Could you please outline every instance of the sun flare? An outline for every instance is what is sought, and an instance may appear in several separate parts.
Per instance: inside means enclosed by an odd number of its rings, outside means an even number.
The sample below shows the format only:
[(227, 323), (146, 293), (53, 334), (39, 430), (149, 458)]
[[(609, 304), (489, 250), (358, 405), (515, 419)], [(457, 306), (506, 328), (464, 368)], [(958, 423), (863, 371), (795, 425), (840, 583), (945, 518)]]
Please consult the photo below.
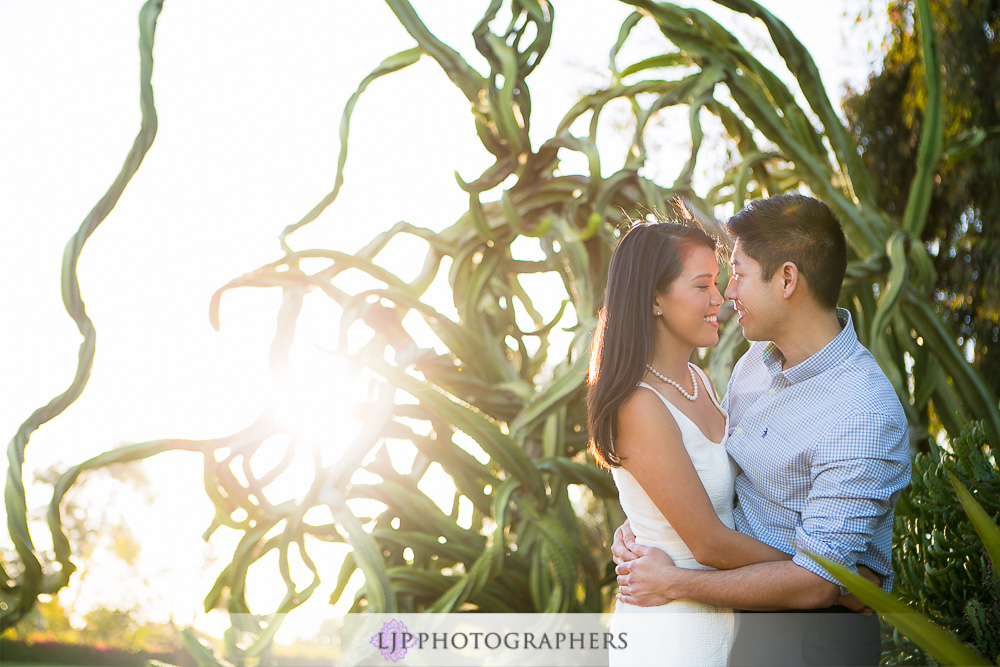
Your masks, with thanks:
[(328, 466), (340, 459), (354, 441), (363, 426), (364, 403), (370, 394), (371, 382), (370, 373), (363, 369), (353, 374), (348, 361), (342, 357), (317, 352), (305, 363), (296, 363), (283, 378), (276, 379), (271, 389), (270, 403), (279, 422), (291, 434), (321, 450), (324, 466)]

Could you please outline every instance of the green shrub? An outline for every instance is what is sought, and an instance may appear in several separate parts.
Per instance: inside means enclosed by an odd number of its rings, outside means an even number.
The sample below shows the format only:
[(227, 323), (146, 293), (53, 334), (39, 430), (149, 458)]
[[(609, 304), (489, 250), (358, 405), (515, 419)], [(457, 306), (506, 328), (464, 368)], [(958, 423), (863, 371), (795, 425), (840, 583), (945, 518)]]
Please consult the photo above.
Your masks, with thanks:
[[(909, 606), (934, 620), (976, 651), (996, 663), (1000, 653), (1000, 587), (988, 556), (969, 518), (959, 503), (947, 473), (951, 472), (973, 495), (995, 523), (1000, 515), (1000, 469), (982, 426), (977, 422), (968, 426), (944, 447), (934, 446), (929, 453), (917, 455), (913, 462), (913, 478), (910, 486), (902, 495), (896, 509), (894, 545), (895, 594)], [(935, 663), (909, 640), (890, 628), (883, 644), (883, 663), (898, 665)]]

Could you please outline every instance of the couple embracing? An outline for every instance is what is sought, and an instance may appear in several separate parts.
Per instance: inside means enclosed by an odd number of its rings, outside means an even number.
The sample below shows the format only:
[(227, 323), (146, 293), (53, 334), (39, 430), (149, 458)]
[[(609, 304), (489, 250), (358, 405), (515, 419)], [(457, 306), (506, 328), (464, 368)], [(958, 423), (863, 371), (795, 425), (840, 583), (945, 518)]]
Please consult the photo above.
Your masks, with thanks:
[[(827, 205), (802, 195), (783, 195), (754, 201), (725, 224), (732, 240), (731, 281), (719, 292), (716, 242), (699, 229), (672, 223), (638, 223), (622, 237), (612, 257), (604, 304), (592, 347), (588, 409), (592, 454), (613, 474), (628, 521), (616, 532), (613, 550), (620, 589), (612, 625), (617, 632), (641, 628), (656, 644), (631, 643), (629, 653), (612, 652), (612, 665), (878, 665), (880, 651), (879, 620), (808, 554), (818, 554), (853, 569), (890, 591), (893, 506), (910, 477), (907, 419), (892, 387), (870, 353), (859, 342), (848, 312), (836, 307), (847, 264), (845, 234)], [(733, 301), (750, 348), (735, 366), (721, 403), (706, 373), (689, 361), (694, 350), (719, 342), (717, 315), (725, 298)]]

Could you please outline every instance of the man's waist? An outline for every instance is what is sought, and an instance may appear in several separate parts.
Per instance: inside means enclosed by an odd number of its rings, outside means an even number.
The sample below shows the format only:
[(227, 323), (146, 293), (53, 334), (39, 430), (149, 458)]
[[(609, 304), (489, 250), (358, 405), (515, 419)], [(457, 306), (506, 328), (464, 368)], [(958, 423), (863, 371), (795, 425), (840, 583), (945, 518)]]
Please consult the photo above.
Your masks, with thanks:
[(814, 609), (797, 609), (775, 610), (762, 611), (758, 610), (736, 610), (741, 613), (754, 614), (780, 614), (821, 613), (857, 613), (848, 608), (839, 604), (835, 604), (829, 607)]

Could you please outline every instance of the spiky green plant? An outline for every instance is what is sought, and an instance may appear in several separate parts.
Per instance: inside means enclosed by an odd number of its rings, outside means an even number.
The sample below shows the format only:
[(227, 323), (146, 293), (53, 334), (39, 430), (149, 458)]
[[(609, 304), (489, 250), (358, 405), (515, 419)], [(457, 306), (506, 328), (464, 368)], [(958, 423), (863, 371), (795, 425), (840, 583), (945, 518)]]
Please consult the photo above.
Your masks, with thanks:
[[(973, 423), (949, 441), (946, 448), (937, 446), (914, 459), (911, 486), (904, 491), (896, 508), (893, 556), (896, 581), (893, 592), (913, 610), (929, 616), (980, 653), (994, 660), (1000, 657), (1000, 585), (989, 555), (989, 543), (979, 538), (972, 516), (956, 506), (956, 482), (973, 491), (984, 512), (995, 520), (1000, 517), (1000, 469), (980, 423)], [(919, 651), (914, 651), (908, 639), (896, 631), (883, 656), (893, 664), (927, 664), (927, 658)], [(966, 498), (963, 491), (958, 498)]]
[[(892, 381), (919, 436), (939, 424), (950, 431), (974, 414), (993, 439), (1000, 435), (997, 402), (965, 360), (928, 300), (933, 269), (918, 239), (940, 146), (940, 86), (931, 30), (924, 31), (930, 101), (918, 171), (903, 221), (892, 220), (874, 205), (867, 174), (805, 48), (778, 19), (750, 0), (720, 0), (719, 6), (762, 20), (795, 81), (782, 81), (707, 13), (667, 3), (625, 0), (637, 10), (624, 22), (611, 54), (608, 83), (570, 108), (552, 137), (536, 146), (530, 140), (531, 97), (528, 77), (547, 52), (556, 8), (550, 0), (491, 0), (472, 36), (489, 69), (482, 73), (430, 32), (406, 0), (385, 0), (417, 45), (387, 59), (361, 83), (344, 110), (337, 175), (332, 188), (310, 213), (281, 232), (283, 257), (225, 285), (213, 301), (214, 324), (224, 292), (241, 286), (278, 287), (284, 294), (271, 359), (278, 373), (288, 358), (305, 293), (322, 292), (342, 308), (342, 344), (358, 326), (371, 336), (349, 356), (381, 379), (363, 429), (336, 465), (317, 458), (314, 477), (299, 498), (279, 504), (270, 503), (268, 487), (286, 471), (287, 460), (260, 474), (249, 461), (270, 438), (284, 437), (288, 452), (307, 447), (267, 414), (234, 436), (208, 441), (155, 441), (109, 452), (69, 469), (57, 485), (49, 517), (59, 568), (43, 573), (28, 531), (20, 475), (29, 434), (80, 394), (92, 357), (93, 335), (86, 320), (83, 362), (72, 390), (28, 421), (11, 443), (7, 503), (11, 535), (25, 564), (22, 574), (3, 572), (4, 624), (16, 622), (40, 594), (58, 591), (74, 569), (60, 521), (60, 500), (79, 474), (91, 468), (180, 448), (203, 453), (206, 491), (217, 508), (212, 528), (225, 524), (243, 537), (206, 600), (206, 608), (224, 604), (235, 620), (226, 642), (236, 660), (263, 660), (282, 616), (308, 599), (320, 581), (320, 569), (308, 553), (317, 540), (350, 544), (332, 599), (342, 597), (355, 571), (365, 578), (353, 607), (375, 611), (598, 611), (608, 606), (613, 579), (605, 540), (620, 516), (611, 479), (587, 461), (584, 404), (588, 347), (622, 213), (671, 212), (678, 200), (704, 225), (713, 227), (715, 212), (739, 207), (748, 199), (806, 187), (837, 211), (849, 238), (851, 260), (842, 302)], [(476, 178), (458, 181), (469, 197), (468, 212), (439, 233), (400, 222), (351, 256), (333, 249), (293, 250), (292, 234), (317, 219), (336, 198), (344, 182), (350, 121), (356, 102), (371, 82), (411, 65), (426, 55), (438, 64), (470, 104), (478, 137), (496, 162)], [(644, 176), (650, 123), (662, 109), (686, 109), (691, 140), (690, 158), (674, 183), (657, 183)], [(245, 597), (247, 569), (274, 550), (287, 593), (272, 617), (254, 616)], [(597, 139), (602, 113), (614, 99), (628, 102), (632, 136), (621, 169), (605, 177)], [(693, 189), (708, 115), (716, 117), (732, 160), (702, 198)], [(423, 269), (407, 282), (385, 267), (380, 252), (401, 234), (426, 243)], [(623, 67), (618, 56), (640, 21), (653, 23), (671, 44), (665, 53)], [(722, 387), (741, 339), (735, 326), (706, 359), (718, 385)], [(441, 511), (420, 488), (432, 469), (442, 471), (455, 493), (451, 511)], [(64, 275), (71, 313), (83, 313), (74, 269), (83, 241), (72, 246)], [(144, 8), (143, 64), (151, 67), (152, 34), (158, 2)], [(387, 453), (389, 443), (404, 443), (416, 456), (410, 470), (401, 473)], [(349, 270), (365, 272), (380, 286), (355, 292), (342, 277)], [(376, 500), (384, 509), (368, 520), (350, 509), (352, 499)], [(561, 173), (561, 158), (569, 152), (584, 156), (584, 173)], [(429, 288), (439, 276), (447, 279), (452, 304), (436, 303)], [(543, 273), (556, 285), (548, 295), (531, 294), (526, 282)], [(154, 119), (148, 66), (143, 69), (144, 120)], [(302, 586), (291, 575), (291, 560), (298, 560), (313, 576)], [(603, 542), (580, 513), (583, 506), (594, 508)], [(327, 510), (331, 520), (318, 526), (305, 518), (314, 507)], [(412, 319), (420, 319), (434, 341), (413, 334)], [(193, 652), (212, 660), (189, 634)], [(84, 240), (100, 217), (80, 229)]]

